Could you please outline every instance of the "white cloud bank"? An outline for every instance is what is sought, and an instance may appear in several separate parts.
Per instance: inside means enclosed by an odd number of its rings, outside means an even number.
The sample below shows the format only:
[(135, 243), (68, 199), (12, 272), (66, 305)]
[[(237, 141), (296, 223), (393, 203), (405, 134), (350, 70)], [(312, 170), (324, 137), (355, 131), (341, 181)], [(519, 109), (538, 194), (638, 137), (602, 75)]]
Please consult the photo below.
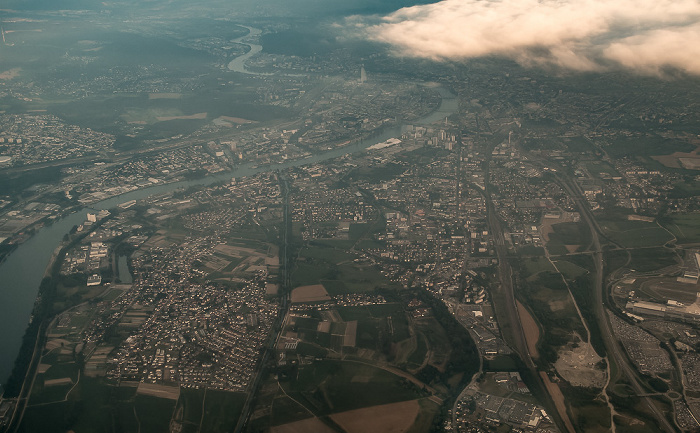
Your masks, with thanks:
[(669, 67), (700, 75), (700, 0), (471, 0), (443, 0), (437, 3), (404, 8), (382, 18), (350, 17), (346, 23), (372, 40), (390, 44), (399, 55), (427, 58), (438, 60), (457, 60), (492, 55), (510, 58), (524, 65), (556, 66), (581, 71), (606, 69), (616, 64), (647, 74), (660, 74)]

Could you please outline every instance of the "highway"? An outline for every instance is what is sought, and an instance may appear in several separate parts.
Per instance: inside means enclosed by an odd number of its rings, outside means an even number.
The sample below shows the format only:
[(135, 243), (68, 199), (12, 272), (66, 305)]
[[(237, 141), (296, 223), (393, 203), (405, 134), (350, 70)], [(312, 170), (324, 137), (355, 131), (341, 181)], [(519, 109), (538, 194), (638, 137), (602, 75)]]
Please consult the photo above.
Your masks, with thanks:
[(289, 305), (290, 288), (289, 259), (288, 253), (289, 237), (292, 231), (292, 226), (291, 215), (289, 207), (289, 180), (282, 174), (278, 174), (279, 184), (284, 201), (283, 206), (283, 224), (281, 230), (281, 237), (282, 247), (280, 247), (282, 271), (283, 269), (282, 282), (279, 292), (281, 301), (281, 307), (272, 329), (262, 358), (260, 362), (254, 379), (248, 390), (248, 395), (238, 420), (234, 433), (241, 433), (246, 427), (253, 410), (255, 399), (261, 383), (266, 373), (266, 366), (271, 356), (274, 358), (277, 343), (282, 332), (285, 318), (287, 314)]
[(489, 194), (487, 192), (487, 214), (488, 224), (493, 236), (494, 246), (498, 259), (500, 288), (507, 301), (502, 306), (507, 316), (511, 319), (508, 324), (511, 331), (509, 337), (509, 341), (515, 350), (529, 369), (535, 369), (535, 365), (528, 350), (524, 331), (522, 327), (516, 302), (513, 284), (513, 272), (508, 259), (508, 250), (500, 221), (497, 215)]
[[(14, 407), (12, 416), (6, 428), (5, 432), (18, 432), (28, 404), (31, 392), (34, 386), (38, 366), (41, 359), (41, 355), (46, 339), (45, 331), (49, 328), (45, 321), (40, 325), (35, 342), (32, 357), (23, 382), (20, 393), (17, 398), (16, 406)], [(28, 381), (31, 377), (31, 382)]]
[(654, 403), (653, 399), (648, 394), (648, 390), (643, 387), (639, 380), (636, 370), (631, 366), (628, 358), (615, 336), (607, 316), (604, 293), (604, 261), (599, 236), (601, 230), (596, 221), (589, 206), (577, 184), (559, 174), (554, 175), (562, 187), (576, 204), (582, 218), (588, 226), (592, 237), (593, 257), (596, 269), (594, 290), (595, 296), (595, 313), (608, 357), (614, 361), (614, 365), (626, 376), (638, 397), (643, 399), (649, 411), (656, 419), (662, 430), (668, 433), (677, 431)]
[[(540, 375), (529, 351), (523, 327), (521, 322), (516, 300), (513, 281), (513, 271), (508, 260), (508, 248), (501, 223), (492, 200), (489, 188), (491, 174), (488, 165), (491, 159), (487, 157), (487, 164), (485, 174), (486, 189), (481, 191), (485, 198), (487, 209), (487, 222), (491, 232), (498, 261), (500, 287), (495, 292), (499, 295), (498, 299), (492, 295), (494, 307), (501, 332), (504, 338), (514, 351), (518, 353), (521, 359), (530, 372), (530, 375), (542, 392), (550, 397), (549, 407), (555, 409), (563, 431), (570, 433), (576, 433), (567, 411), (555, 403), (557, 396), (551, 395), (548, 387)], [(496, 145), (502, 142), (502, 137), (498, 134), (494, 134), (492, 144), (486, 149), (486, 154), (490, 155)]]

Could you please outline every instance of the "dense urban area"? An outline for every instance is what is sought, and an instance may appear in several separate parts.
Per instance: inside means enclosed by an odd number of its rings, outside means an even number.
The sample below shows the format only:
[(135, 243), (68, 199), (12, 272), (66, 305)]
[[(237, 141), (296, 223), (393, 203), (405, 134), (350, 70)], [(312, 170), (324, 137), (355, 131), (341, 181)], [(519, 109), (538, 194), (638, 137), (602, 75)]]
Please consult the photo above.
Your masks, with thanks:
[[(455, 65), (396, 57), (371, 45), (346, 44), (303, 27), (309, 23), (241, 16), (187, 20), (186, 10), (151, 21), (147, 14), (124, 17), (105, 2), (103, 11), (3, 11), (0, 81), (0, 302), (21, 313), (22, 333), (0, 343), (12, 353), (0, 381), (0, 432), (427, 432), (700, 432), (700, 101), (696, 78), (644, 78), (621, 72), (556, 74), (491, 57)], [(30, 304), (13, 306), (12, 291), (32, 292)], [(14, 260), (34, 244), (43, 250), (20, 266)], [(45, 46), (52, 37), (60, 50)], [(311, 48), (290, 41), (304, 38)]]

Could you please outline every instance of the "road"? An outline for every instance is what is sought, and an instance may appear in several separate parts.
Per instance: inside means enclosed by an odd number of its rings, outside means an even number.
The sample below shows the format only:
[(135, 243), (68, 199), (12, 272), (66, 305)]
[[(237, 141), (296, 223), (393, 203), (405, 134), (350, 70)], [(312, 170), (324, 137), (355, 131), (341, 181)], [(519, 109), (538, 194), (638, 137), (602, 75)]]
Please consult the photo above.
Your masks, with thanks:
[(565, 408), (554, 403), (561, 399), (551, 393), (551, 384), (546, 384), (540, 375), (529, 351), (516, 300), (513, 281), (513, 271), (508, 259), (508, 249), (502, 225), (492, 200), (489, 186), (491, 174), (489, 168), (490, 156), (495, 146), (502, 142), (509, 131), (498, 130), (498, 134), (493, 134), (491, 144), (485, 152), (487, 156), (485, 171), (486, 190), (477, 189), (481, 191), (485, 198), (487, 209), (487, 221), (493, 240), (498, 262), (500, 288), (496, 291), (498, 298), (492, 295), (496, 317), (504, 339), (519, 356), (529, 371), (532, 378), (543, 394), (549, 395), (550, 404), (548, 406), (555, 409), (563, 431), (570, 433), (575, 433), (573, 425)]
[[(22, 387), (18, 396), (16, 405), (9, 423), (5, 431), (8, 432), (18, 432), (28, 404), (31, 392), (33, 388), (36, 377), (37, 368), (40, 361), (43, 348), (46, 341), (45, 332), (51, 324), (47, 325), (44, 321), (39, 327), (33, 351), (32, 357), (23, 382)], [(28, 382), (31, 377), (31, 383)]]
[(283, 329), (284, 320), (287, 314), (289, 303), (289, 281), (290, 276), (288, 271), (289, 267), (289, 249), (288, 245), (292, 230), (291, 216), (289, 206), (289, 180), (282, 174), (278, 174), (279, 178), (280, 187), (284, 201), (283, 206), (283, 224), (280, 232), (282, 245), (280, 249), (282, 269), (282, 284), (279, 291), (281, 298), (281, 307), (272, 329), (255, 377), (248, 390), (248, 394), (243, 408), (234, 432), (239, 433), (244, 430), (248, 422), (254, 406), (255, 397), (266, 372), (266, 365), (271, 356), (275, 355), (276, 344)]
[(509, 336), (509, 341), (528, 368), (535, 369), (535, 365), (530, 354), (528, 349), (524, 331), (521, 323), (515, 297), (513, 281), (513, 271), (508, 260), (508, 249), (501, 224), (489, 195), (487, 192), (487, 218), (494, 242), (494, 246), (498, 259), (500, 289), (507, 300), (502, 306), (507, 316), (512, 319), (509, 322), (510, 331)]
[(594, 290), (595, 296), (595, 314), (609, 359), (613, 360), (616, 367), (626, 376), (635, 392), (645, 403), (650, 412), (656, 419), (662, 429), (668, 433), (677, 431), (654, 403), (653, 399), (647, 395), (648, 391), (640, 383), (636, 370), (631, 366), (630, 362), (616, 338), (612, 329), (605, 306), (604, 267), (604, 260), (599, 237), (601, 230), (593, 215), (591, 210), (580, 189), (576, 183), (560, 174), (554, 175), (560, 184), (576, 204), (582, 218), (588, 226), (592, 237), (593, 257), (596, 269)]

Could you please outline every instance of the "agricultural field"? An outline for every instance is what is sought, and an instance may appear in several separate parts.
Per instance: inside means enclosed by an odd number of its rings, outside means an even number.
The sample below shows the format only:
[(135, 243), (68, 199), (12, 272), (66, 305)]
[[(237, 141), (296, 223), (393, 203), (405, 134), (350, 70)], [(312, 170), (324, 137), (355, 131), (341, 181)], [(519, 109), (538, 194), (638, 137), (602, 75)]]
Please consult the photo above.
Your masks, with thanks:
[(590, 174), (597, 178), (605, 177), (609, 178), (615, 176), (619, 176), (619, 173), (610, 164), (603, 162), (596, 161), (594, 162), (589, 162), (585, 165)]
[(676, 253), (670, 249), (659, 247), (661, 248), (649, 248), (630, 250), (630, 260), (628, 267), (638, 272), (648, 272), (657, 271), (667, 267), (679, 264), (680, 260)]
[(360, 338), (367, 342), (375, 338), (378, 332), (387, 332), (391, 341), (394, 342), (402, 341), (410, 336), (409, 325), (408, 319), (402, 305), (397, 303), (352, 307), (345, 307), (338, 310), (343, 321), (358, 320), (358, 346)]
[(552, 232), (548, 234), (549, 241), (547, 242), (546, 247), (551, 254), (565, 254), (583, 250), (588, 247), (591, 240), (588, 228), (583, 222), (564, 222), (552, 225)]
[[(408, 401), (375, 406), (338, 413), (331, 416), (331, 419), (343, 428), (347, 433), (363, 433), (369, 431), (390, 431), (405, 432), (409, 431), (416, 422), (421, 412), (420, 400), (410, 400)], [(416, 431), (426, 431), (417, 426)]]
[[(416, 380), (400, 371), (377, 367), (364, 362), (354, 361), (324, 360), (293, 368), (289, 367), (278, 374), (279, 381), (268, 381), (263, 394), (267, 393), (270, 401), (262, 406), (267, 415), (259, 421), (268, 424), (274, 432), (300, 432), (310, 428), (314, 431), (326, 431), (323, 426), (328, 425), (335, 426), (337, 422), (347, 424), (351, 429), (348, 411), (361, 411), (366, 416), (371, 416), (380, 421), (387, 422), (386, 417), (392, 418), (391, 411), (384, 410), (390, 405), (398, 403), (405, 416), (410, 415), (407, 427), (411, 427), (410, 431), (425, 432), (439, 408), (436, 404), (424, 401), (429, 394)], [(403, 406), (411, 406), (411, 410), (407, 412)]]
[(603, 218), (599, 220), (599, 224), (605, 235), (614, 242), (626, 248), (633, 248), (662, 246), (673, 239), (673, 235), (657, 224), (643, 221), (633, 221), (618, 219), (611, 219)]
[(22, 427), (28, 431), (57, 432), (73, 431), (77, 433), (106, 433), (116, 431), (138, 431), (139, 427), (144, 431), (167, 431), (176, 402), (172, 400), (137, 394), (136, 387), (117, 387), (105, 384), (95, 379), (85, 377), (81, 377), (80, 381), (69, 395), (67, 400), (49, 404), (36, 405), (30, 404), (24, 417)]
[[(255, 429), (269, 429), (273, 432), (337, 431), (339, 426), (349, 432), (367, 431), (367, 420), (373, 420), (374, 425), (393, 425), (396, 432), (420, 433), (429, 431), (440, 413), (440, 403), (445, 396), (464, 386), (463, 379), (471, 377), (467, 372), (474, 367), (467, 344), (455, 342), (463, 336), (450, 334), (438, 315), (450, 313), (435, 310), (435, 306), (418, 303), (425, 308), (407, 307), (405, 302), (418, 300), (408, 295), (397, 298), (388, 295), (390, 302), (371, 305), (337, 307), (320, 311), (313, 309), (305, 310), (303, 315), (290, 315), (283, 333), (287, 342), (297, 341), (296, 346), (284, 342), (277, 347), (283, 361), (264, 383), (251, 423)], [(356, 345), (339, 347), (344, 331), (352, 322), (356, 324)]]
[(74, 389), (74, 384), (79, 381), (79, 367), (73, 362), (68, 362), (64, 363), (56, 363), (51, 365), (43, 364), (37, 375), (31, 395), (30, 404), (50, 403), (66, 400), (69, 396), (70, 392)]
[(558, 269), (567, 280), (574, 280), (579, 277), (588, 274), (590, 271), (570, 261), (566, 260), (557, 260), (555, 263)]
[(246, 394), (214, 390), (196, 389), (183, 389), (176, 405), (173, 420), (182, 428), (181, 433), (194, 433), (200, 431), (216, 433), (225, 433), (234, 429), (246, 398)]
[(359, 260), (357, 255), (325, 245), (315, 243), (313, 246), (306, 247), (301, 250), (292, 273), (292, 287), (317, 284), (322, 283), (330, 295), (369, 292), (382, 287), (390, 287), (394, 286), (374, 265), (366, 261)]
[(616, 137), (612, 143), (606, 148), (606, 152), (611, 156), (616, 157), (623, 157), (631, 154), (648, 157), (659, 155), (667, 155), (676, 152), (688, 152), (694, 150), (696, 146), (684, 141), (666, 138), (655, 134), (650, 134), (637, 137), (630, 137), (622, 136)]
[(419, 319), (415, 321), (415, 327), (416, 331), (425, 341), (427, 350), (422, 360), (421, 357), (420, 344), (417, 345), (416, 350), (411, 353), (412, 358), (416, 361), (420, 361), (441, 371), (444, 371), (449, 360), (452, 349), (450, 340), (445, 331), (433, 317)]
[[(338, 426), (348, 433), (364, 433), (370, 431), (389, 431), (397, 433), (421, 433), (428, 432), (439, 409), (439, 404), (427, 398), (373, 406), (338, 413), (327, 416), (306, 418), (271, 427), (271, 433), (305, 433), (309, 432), (326, 433), (335, 433)], [(278, 398), (274, 404), (280, 405)]]
[(592, 144), (590, 140), (585, 137), (581, 136), (575, 137), (568, 137), (562, 138), (562, 143), (568, 148), (569, 152), (576, 153), (591, 153), (594, 149)]
[[(409, 357), (414, 357), (413, 353), (419, 346), (413, 337), (416, 333), (402, 305), (397, 303), (343, 307), (325, 311), (311, 311), (308, 317), (293, 317), (293, 323), (287, 330), (292, 332), (301, 339), (296, 354), (300, 356), (308, 355), (317, 356), (327, 355), (329, 349), (338, 353), (350, 354), (369, 360), (382, 360), (394, 363), (405, 363)], [(346, 331), (351, 331), (356, 328), (355, 334), (350, 336), (351, 340), (344, 338)], [(344, 341), (355, 341), (353, 346), (343, 347)], [(434, 326), (425, 325), (425, 332), (429, 332)], [(437, 332), (443, 330), (436, 322)], [(419, 362), (419, 366), (424, 362), (422, 357)]]
[(689, 244), (700, 243), (700, 214), (674, 214), (662, 222), (663, 226), (671, 232), (677, 239), (679, 244)]
[(534, 279), (539, 272), (554, 272), (555, 268), (547, 258), (543, 257), (531, 257), (533, 258), (524, 259), (522, 261), (525, 268), (525, 272), (530, 276), (528, 278)]
[(417, 399), (426, 396), (426, 392), (405, 377), (400, 376), (381, 368), (360, 362), (346, 361), (324, 360), (300, 367), (296, 376), (279, 383), (287, 394), (317, 415), (324, 415), (358, 409), (365, 407)]

